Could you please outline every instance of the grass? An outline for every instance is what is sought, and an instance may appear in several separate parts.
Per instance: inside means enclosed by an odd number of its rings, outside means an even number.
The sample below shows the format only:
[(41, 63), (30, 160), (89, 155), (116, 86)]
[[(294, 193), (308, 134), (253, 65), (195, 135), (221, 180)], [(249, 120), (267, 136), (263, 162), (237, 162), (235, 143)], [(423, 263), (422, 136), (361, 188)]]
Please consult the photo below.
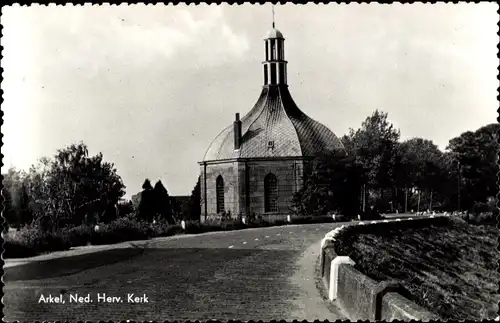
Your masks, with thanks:
[(68, 250), (71, 246), (67, 240), (59, 233), (46, 232), (39, 230), (35, 227), (28, 227), (17, 231), (3, 234), (4, 242), (3, 246), (4, 248), (3, 258), (19, 258), (35, 256), (41, 253), (49, 251), (55, 251)]
[(500, 253), (497, 249), (499, 232), (495, 225), (472, 225), (461, 219), (451, 219), (446, 225), (432, 225), (424, 228), (402, 229), (395, 228), (382, 232), (359, 234), (353, 234), (346, 231), (337, 239), (336, 250), (339, 255), (348, 255), (354, 260), (356, 269), (377, 280), (398, 280), (416, 303), (441, 316), (442, 319), (471, 320), (493, 319), (497, 316), (499, 297), (498, 291), (500, 275), (497, 271)]
[(18, 230), (8, 232), (3, 234), (4, 242), (3, 258), (21, 258), (30, 257), (49, 252), (68, 250), (72, 247), (91, 245), (113, 244), (127, 241), (144, 240), (156, 237), (170, 236), (180, 234), (196, 234), (208, 232), (240, 230), (250, 228), (313, 223), (334, 222), (331, 217), (321, 217), (310, 216), (304, 217), (292, 218), (292, 223), (288, 223), (285, 219), (276, 219), (268, 221), (260, 217), (244, 224), (240, 219), (222, 219), (208, 220), (203, 223), (196, 221), (186, 221), (186, 227), (184, 231), (179, 224), (170, 224), (163, 222), (152, 224), (137, 220), (133, 217), (123, 217), (107, 224), (99, 224), (99, 230), (95, 231), (93, 226), (83, 225), (58, 230), (54, 232), (45, 232), (34, 226), (28, 226)]
[[(3, 258), (21, 258), (30, 257), (49, 252), (68, 250), (72, 247), (91, 245), (113, 244), (127, 241), (144, 240), (155, 237), (171, 236), (178, 234), (197, 234), (206, 232), (239, 230), (249, 228), (253, 228), (284, 225), (289, 224), (284, 220), (277, 220), (270, 222), (260, 219), (244, 224), (238, 219), (230, 219), (223, 221), (208, 221), (204, 223), (197, 221), (187, 221), (185, 231), (178, 224), (172, 225), (165, 222), (159, 222), (154, 224), (138, 221), (133, 218), (124, 217), (107, 224), (99, 224), (99, 230), (95, 231), (93, 226), (81, 225), (70, 228), (65, 228), (52, 232), (45, 232), (34, 226), (30, 226), (3, 234), (4, 242)], [(293, 224), (306, 223), (313, 223), (321, 220), (304, 218), (293, 222)]]
[(172, 225), (162, 222), (153, 225), (128, 218), (120, 218), (110, 223), (99, 225), (99, 230), (95, 231), (93, 226), (83, 225), (77, 226), (70, 228), (65, 228), (52, 232), (43, 231), (34, 226), (30, 226), (3, 234), (4, 242), (3, 258), (22, 258), (35, 256), (44, 253), (57, 251), (68, 250), (72, 247), (88, 245), (99, 245), (120, 243), (125, 241), (144, 240), (154, 237), (169, 236), (184, 233), (180, 225)]

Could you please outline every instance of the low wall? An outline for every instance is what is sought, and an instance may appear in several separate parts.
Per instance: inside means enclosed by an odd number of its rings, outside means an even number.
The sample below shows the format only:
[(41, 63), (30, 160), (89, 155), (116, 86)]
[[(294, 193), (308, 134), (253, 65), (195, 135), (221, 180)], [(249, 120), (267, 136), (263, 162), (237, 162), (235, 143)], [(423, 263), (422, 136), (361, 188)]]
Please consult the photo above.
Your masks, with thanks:
[(398, 320), (419, 320), (423, 321), (440, 320), (439, 316), (426, 310), (403, 296), (405, 292), (401, 285), (395, 281), (377, 281), (354, 269), (354, 263), (348, 256), (335, 254), (334, 245), (336, 236), (345, 230), (349, 230), (349, 234), (359, 234), (376, 231), (383, 228), (387, 229), (392, 226), (405, 227), (419, 227), (434, 224), (444, 224), (449, 220), (445, 217), (434, 216), (425, 218), (414, 218), (364, 222), (355, 223), (338, 228), (328, 233), (322, 241), (320, 257), (321, 277), (328, 291), (330, 301), (335, 301), (345, 312), (351, 320), (383, 320), (387, 321)]
[(425, 321), (434, 320), (439, 320), (439, 317), (427, 311), (416, 304), (411, 302), (400, 294), (396, 292), (389, 292), (382, 297), (381, 310), (381, 319), (386, 321), (399, 320), (407, 321), (412, 320), (421, 320)]

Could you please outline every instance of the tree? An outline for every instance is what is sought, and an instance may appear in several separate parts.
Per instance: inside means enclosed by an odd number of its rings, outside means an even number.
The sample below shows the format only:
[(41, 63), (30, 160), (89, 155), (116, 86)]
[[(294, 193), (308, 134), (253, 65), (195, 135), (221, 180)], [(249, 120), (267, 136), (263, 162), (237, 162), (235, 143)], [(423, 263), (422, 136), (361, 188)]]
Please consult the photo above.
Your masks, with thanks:
[(172, 216), (173, 212), (173, 206), (171, 202), (171, 199), (166, 188), (164, 186), (160, 180), (158, 180), (155, 185), (153, 189), (154, 197), (154, 201), (155, 215), (160, 219), (166, 220), (170, 225), (175, 223)]
[(47, 228), (54, 230), (61, 226), (82, 224), (89, 215), (103, 221), (110, 221), (117, 215), (114, 207), (118, 201), (125, 193), (123, 183), (112, 163), (104, 162), (102, 153), (89, 157), (87, 146), (82, 143), (74, 144), (57, 151), (54, 159), (42, 158), (37, 165), (32, 166), (28, 174), (29, 178), (29, 194), (33, 201), (33, 208), (37, 216), (36, 220)]
[[(350, 129), (349, 134), (342, 137), (341, 139), (349, 155), (354, 156), (356, 167), (361, 173), (361, 178), (368, 189), (374, 191), (376, 188), (380, 192), (378, 197), (379, 201), (384, 199), (384, 190), (393, 187), (395, 183), (395, 154), (400, 133), (388, 120), (388, 114), (377, 110), (372, 115), (365, 119), (360, 129), (356, 130)], [(365, 189), (362, 196), (365, 197)]]
[(2, 190), (2, 194), (4, 198), (4, 203), (3, 201), (4, 208), (2, 212), (2, 216), (4, 217), (5, 221), (5, 228), (18, 226), (18, 219), (13, 205), (12, 194), (11, 194), (9, 189), (5, 187)]
[(118, 217), (125, 217), (130, 215), (133, 214), (135, 209), (134, 206), (133, 202), (130, 200), (128, 201), (119, 201), (117, 204), (117, 213)]
[(141, 199), (141, 193), (143, 192), (140, 192), (136, 194), (131, 196), (131, 202), (133, 206), (134, 210), (134, 211), (138, 212)]
[(182, 200), (180, 200), (174, 197), (170, 197), (170, 202), (172, 218), (173, 223), (175, 223), (176, 219), (181, 219), (183, 216), (182, 210), (183, 212), (182, 204)]
[(400, 185), (404, 183), (405, 189), (405, 205), (407, 205), (408, 190), (416, 191), (418, 196), (417, 201), (417, 210), (422, 209), (423, 205), (420, 204), (423, 192), (426, 198), (426, 208), (432, 210), (432, 204), (436, 197), (434, 193), (443, 191), (441, 189), (445, 173), (443, 167), (444, 159), (444, 155), (432, 141), (420, 138), (412, 138), (398, 145), (396, 153), (396, 183)]
[(4, 203), (5, 207), (3, 214), (9, 226), (18, 227), (31, 223), (33, 219), (33, 213), (30, 206), (31, 204), (31, 200), (28, 193), (27, 178), (27, 174), (23, 171), (18, 170), (12, 166), (4, 176), (3, 182), (4, 188), (2, 192), (5, 199)]
[(146, 178), (142, 186), (142, 189), (145, 190), (151, 190), (153, 189), (153, 185), (152, 187), (150, 180)]
[(189, 215), (189, 219), (192, 220), (200, 220), (201, 212), (201, 193), (200, 176), (198, 176), (197, 182), (191, 193), (190, 200)]
[(361, 181), (359, 165), (355, 164), (355, 158), (342, 155), (322, 155), (315, 158), (313, 164), (311, 173), (306, 177), (304, 186), (293, 196), (293, 208), (294, 212), (304, 215), (324, 215), (330, 212), (339, 212), (349, 217), (353, 217), (358, 212), (358, 198)]
[(32, 212), (30, 208), (30, 198), (28, 194), (28, 191), (27, 186), (25, 182), (23, 182), (18, 193), (18, 197), (17, 206), (18, 210), (19, 224), (22, 225), (28, 224), (32, 222), (33, 218)]
[(140, 219), (150, 222), (152, 221), (156, 213), (155, 198), (153, 188), (149, 179), (145, 179), (145, 180), (142, 186), (143, 190), (140, 194), (140, 200), (138, 208), (138, 215)]
[(472, 208), (475, 203), (486, 203), (489, 197), (496, 197), (498, 190), (497, 179), (498, 167), (497, 163), (498, 159), (498, 153), (500, 146), (498, 142), (498, 133), (500, 129), (500, 124), (494, 123), (480, 128), (474, 132), (468, 131), (455, 138), (451, 139), (447, 148), (453, 157), (454, 161), (459, 177), (459, 190), (461, 203), (461, 207), (468, 210)]
[(458, 201), (460, 197), (458, 191), (460, 187), (459, 165), (456, 160), (456, 156), (450, 151), (445, 151), (443, 154), (442, 162), (441, 166), (442, 170), (442, 182), (440, 186), (440, 199), (443, 209), (452, 211), (460, 209)]

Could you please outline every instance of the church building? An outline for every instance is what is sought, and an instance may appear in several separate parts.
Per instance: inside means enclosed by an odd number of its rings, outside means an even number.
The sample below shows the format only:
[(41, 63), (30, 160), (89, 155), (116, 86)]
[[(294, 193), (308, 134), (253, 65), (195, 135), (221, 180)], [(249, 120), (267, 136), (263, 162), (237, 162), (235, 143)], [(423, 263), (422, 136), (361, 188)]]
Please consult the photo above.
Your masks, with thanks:
[(237, 112), (233, 124), (224, 129), (217, 135), (208, 148), (200, 164), (201, 172), (200, 180), (201, 188), (201, 222), (223, 212), (230, 212), (232, 217), (256, 215), (260, 215), (265, 219), (284, 219), (290, 212), (293, 194), (302, 188), (305, 173), (310, 170), (311, 162), (318, 154), (344, 150), (342, 143), (332, 131), (322, 124), (312, 119), (300, 110), (292, 98), (287, 85), (287, 62), (285, 58), (284, 38), (282, 33), (273, 26), (265, 38), (265, 60), (262, 64), (263, 84), (260, 96), (252, 109), (241, 118)]

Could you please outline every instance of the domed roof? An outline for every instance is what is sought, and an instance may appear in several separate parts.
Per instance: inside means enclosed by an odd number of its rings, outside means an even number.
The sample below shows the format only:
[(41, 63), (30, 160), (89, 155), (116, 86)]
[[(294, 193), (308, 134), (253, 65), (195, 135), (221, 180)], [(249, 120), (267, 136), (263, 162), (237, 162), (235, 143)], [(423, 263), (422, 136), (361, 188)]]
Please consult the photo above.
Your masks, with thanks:
[(277, 38), (284, 39), (283, 35), (278, 29), (274, 28), (272, 28), (268, 33), (265, 39), (273, 39)]
[(203, 161), (210, 161), (239, 158), (286, 157), (313, 157), (328, 152), (344, 151), (343, 145), (334, 133), (325, 126), (307, 116), (297, 107), (290, 94), (287, 86), (265, 86), (257, 102), (251, 111), (241, 119), (242, 127), (241, 131), (242, 135), (240, 149), (234, 150), (234, 126), (231, 125), (223, 130), (213, 141), (206, 152)]

